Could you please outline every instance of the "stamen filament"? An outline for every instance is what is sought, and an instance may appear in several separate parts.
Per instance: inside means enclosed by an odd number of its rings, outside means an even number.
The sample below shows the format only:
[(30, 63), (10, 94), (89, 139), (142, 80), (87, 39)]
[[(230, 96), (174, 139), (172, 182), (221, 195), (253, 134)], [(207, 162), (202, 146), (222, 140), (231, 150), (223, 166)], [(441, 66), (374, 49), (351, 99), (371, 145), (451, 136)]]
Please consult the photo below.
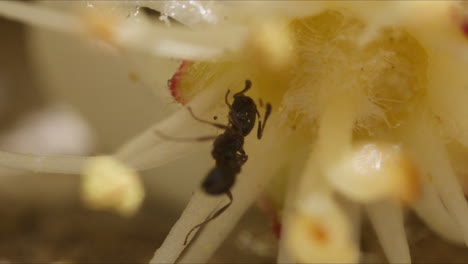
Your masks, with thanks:
[(408, 146), (411, 146), (414, 152), (414, 156), (419, 162), (421, 167), (426, 168), (430, 175), (430, 180), (434, 185), (439, 194), (441, 199), (449, 212), (460, 226), (466, 244), (468, 245), (468, 222), (465, 220), (468, 219), (468, 206), (460, 183), (450, 162), (447, 151), (441, 138), (437, 135), (434, 127), (427, 118), (415, 118), (410, 121), (412, 125), (407, 131), (406, 139)]
[(66, 33), (79, 34), (83, 34), (85, 31), (84, 23), (77, 18), (57, 11), (43, 7), (18, 1), (0, 1), (0, 16), (26, 24), (30, 26), (46, 28)]
[(165, 26), (156, 24), (146, 25), (123, 20), (118, 23), (112, 20), (107, 21), (97, 21), (99, 25), (94, 25), (94, 21), (90, 18), (71, 15), (63, 12), (32, 4), (28, 4), (17, 1), (0, 1), (0, 16), (35, 27), (40, 27), (66, 33), (81, 35), (89, 35), (112, 44), (152, 54), (157, 56), (193, 60), (206, 60), (226, 53), (226, 51), (235, 52), (243, 48), (248, 35), (246, 29), (240, 26), (225, 28), (217, 28), (205, 30), (192, 30), (187, 28), (177, 27), (169, 28)]
[(21, 154), (3, 151), (0, 151), (0, 166), (9, 168), (18, 169), (36, 172), (56, 173), (71, 174), (80, 174), (83, 167), (86, 163), (90, 157), (70, 156), (45, 156), (37, 155)]
[(352, 139), (352, 133), (356, 116), (355, 103), (351, 95), (349, 97), (344, 94), (337, 94), (329, 103), (321, 117), (319, 130), (318, 133), (318, 148), (320, 163), (323, 168), (330, 168), (344, 155), (350, 151)]
[(401, 206), (395, 203), (389, 201), (386, 201), (373, 204), (366, 205), (366, 210), (369, 216), (371, 222), (377, 234), (378, 238), (387, 258), (390, 263), (411, 263), (411, 257), (404, 227), (403, 214)]
[(305, 185), (301, 182), (304, 178), (303, 172), (300, 168), (300, 160), (292, 158), (290, 162), (291, 169), (288, 176), (286, 196), (285, 198), (281, 221), (282, 225), (281, 233), (280, 234), (282, 239), (279, 240), (279, 246), (277, 258), (277, 263), (280, 264), (294, 263), (294, 259), (288, 249), (287, 239), (284, 239), (287, 235), (288, 230), (287, 225), (288, 221), (294, 213), (295, 209), (295, 204), (297, 199), (300, 194), (300, 187)]
[[(150, 262), (151, 264), (166, 263), (175, 263), (178, 258), (187, 245), (183, 243), (187, 234), (192, 227), (204, 221), (209, 214), (215, 209), (222, 199), (218, 198), (209, 197), (200, 191), (197, 191), (192, 197), (189, 203), (183, 212), (179, 220), (175, 223), (159, 249), (158, 248)], [(188, 242), (194, 237), (190, 236)]]
[(421, 179), (425, 181), (424, 188), (420, 197), (418, 198), (413, 206), (415, 213), (435, 232), (442, 237), (452, 242), (459, 244), (464, 242), (463, 234), (459, 231), (460, 227), (454, 220), (441, 200), (433, 184), (428, 181), (428, 176), (426, 176)]
[(161, 26), (151, 25), (144, 26), (140, 23), (126, 23), (117, 29), (115, 40), (119, 44), (150, 53), (156, 56), (170, 57), (174, 57), (187, 60), (204, 60), (219, 56), (224, 54), (228, 51), (233, 52), (240, 50), (243, 46), (246, 39), (247, 33), (244, 28), (237, 27), (220, 29), (218, 28), (210, 30), (197, 31), (193, 31), (180, 27), (173, 27), (169, 28)]

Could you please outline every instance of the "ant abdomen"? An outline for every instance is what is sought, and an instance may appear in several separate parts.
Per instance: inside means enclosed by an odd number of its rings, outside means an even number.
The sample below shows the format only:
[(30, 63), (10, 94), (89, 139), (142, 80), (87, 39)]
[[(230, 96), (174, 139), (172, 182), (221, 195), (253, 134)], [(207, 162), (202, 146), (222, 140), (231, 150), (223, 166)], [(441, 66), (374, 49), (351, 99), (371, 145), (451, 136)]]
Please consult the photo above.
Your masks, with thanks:
[(235, 171), (228, 167), (220, 166), (216, 166), (209, 172), (202, 184), (202, 188), (207, 194), (214, 195), (219, 195), (224, 194), (229, 191), (234, 184), (235, 180), (235, 177), (238, 172)]

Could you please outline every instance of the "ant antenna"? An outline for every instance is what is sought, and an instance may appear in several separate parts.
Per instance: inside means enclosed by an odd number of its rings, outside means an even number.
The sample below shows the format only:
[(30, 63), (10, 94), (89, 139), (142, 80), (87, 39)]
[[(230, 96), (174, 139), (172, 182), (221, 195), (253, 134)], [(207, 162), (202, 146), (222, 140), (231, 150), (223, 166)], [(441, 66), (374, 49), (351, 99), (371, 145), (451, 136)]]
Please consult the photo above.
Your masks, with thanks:
[(217, 138), (217, 136), (204, 136), (193, 138), (185, 138), (173, 137), (165, 134), (157, 130), (155, 130), (154, 133), (160, 138), (166, 140), (180, 142), (188, 142), (197, 141), (201, 142), (206, 141), (213, 140)]
[(227, 106), (228, 106), (230, 110), (232, 110), (232, 106), (229, 102), (228, 97), (230, 93), (230, 90), (228, 89), (225, 95), (225, 102)]
[(229, 191), (228, 191), (225, 193), (229, 199), (229, 202), (221, 208), (208, 216), (206, 220), (205, 220), (201, 223), (193, 227), (188, 233), (185, 238), (183, 246), (187, 245), (188, 241), (189, 238), (192, 233), (199, 228), (202, 227), (218, 217), (219, 216), (226, 210), (230, 207), (233, 202), (233, 197), (231, 192)]
[(225, 125), (209, 121), (198, 118), (193, 112), (191, 108), (192, 107), (187, 107), (187, 108), (194, 119), (200, 122), (212, 125), (218, 128), (223, 129), (229, 129), (229, 127)]
[(250, 89), (252, 85), (252, 82), (250, 80), (246, 80), (245, 83), (245, 88), (241, 91), (235, 94), (234, 93), (234, 97), (236, 97), (242, 95)]
[(272, 109), (272, 107), (270, 103), (267, 103), (266, 108), (265, 114), (264, 116), (263, 125), (261, 120), (259, 120), (257, 134), (257, 138), (260, 139), (261, 139), (262, 135), (263, 135), (263, 131), (266, 125), (266, 123), (271, 113)]

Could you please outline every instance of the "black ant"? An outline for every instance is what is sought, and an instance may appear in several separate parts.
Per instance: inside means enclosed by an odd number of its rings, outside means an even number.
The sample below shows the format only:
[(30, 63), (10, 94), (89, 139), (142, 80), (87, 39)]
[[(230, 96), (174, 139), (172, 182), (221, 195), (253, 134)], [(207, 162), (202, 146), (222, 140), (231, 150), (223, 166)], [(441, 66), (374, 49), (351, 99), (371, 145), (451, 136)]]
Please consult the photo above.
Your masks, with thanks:
[[(236, 175), (240, 173), (241, 167), (249, 159), (243, 148), (244, 142), (244, 138), (251, 132), (255, 125), (257, 116), (260, 117), (257, 107), (252, 98), (244, 95), (251, 87), (251, 80), (246, 80), (244, 90), (233, 95), (234, 101), (232, 105), (229, 103), (228, 98), (230, 91), (228, 90), (225, 96), (225, 103), (230, 109), (228, 117), (230, 122), (227, 126), (219, 124), (212, 124), (218, 127), (224, 129), (224, 133), (216, 137), (213, 146), (212, 155), (216, 162), (215, 166), (208, 174), (201, 186), (207, 194), (216, 195), (227, 193), (234, 184)], [(261, 120), (258, 121), (257, 139), (261, 139), (266, 122), (271, 112), (272, 108), (270, 104), (267, 104), (263, 124)]]
[[(233, 95), (234, 101), (230, 104), (228, 98), (230, 91), (229, 89), (225, 95), (225, 103), (229, 108), (228, 121), (228, 125), (221, 124), (203, 120), (197, 117), (189, 107), (188, 109), (194, 119), (204, 123), (210, 124), (220, 129), (224, 129), (224, 133), (214, 137), (201, 137), (194, 140), (201, 141), (215, 139), (211, 153), (216, 162), (215, 166), (208, 174), (202, 184), (202, 188), (207, 194), (214, 195), (226, 194), (229, 199), (228, 203), (209, 217), (204, 221), (191, 229), (187, 235), (184, 244), (186, 244), (189, 236), (193, 231), (214, 219), (220, 215), (232, 204), (233, 200), (232, 194), (230, 190), (234, 184), (236, 176), (240, 173), (242, 167), (248, 159), (248, 156), (243, 149), (244, 139), (251, 132), (255, 125), (257, 117), (260, 119), (260, 115), (253, 99), (244, 94), (253, 86), (250, 80), (245, 80), (245, 89)], [(266, 123), (273, 107), (268, 102), (263, 121), (258, 120), (257, 138), (261, 140)], [(170, 138), (161, 134), (157, 132), (159, 136)]]

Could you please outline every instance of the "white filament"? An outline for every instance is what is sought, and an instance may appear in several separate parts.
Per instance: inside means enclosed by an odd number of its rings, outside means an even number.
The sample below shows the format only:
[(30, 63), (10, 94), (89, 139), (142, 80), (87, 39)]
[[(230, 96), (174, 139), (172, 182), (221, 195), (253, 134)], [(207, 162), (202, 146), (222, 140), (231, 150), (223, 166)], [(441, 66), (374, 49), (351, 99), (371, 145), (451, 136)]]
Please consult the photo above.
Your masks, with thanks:
[(406, 138), (408, 146), (411, 146), (414, 152), (414, 156), (419, 162), (421, 167), (425, 168), (431, 176), (431, 181), (440, 196), (441, 199), (450, 214), (460, 226), (465, 242), (468, 246), (468, 220), (468, 206), (460, 183), (454, 171), (449, 159), (447, 151), (440, 137), (438, 137), (432, 124), (426, 117), (411, 120), (412, 127), (408, 129)]
[(18, 169), (35, 172), (57, 173), (70, 174), (79, 174), (84, 166), (88, 160), (88, 157), (70, 156), (46, 156), (34, 155), (22, 154), (0, 151), (0, 166), (9, 168)]
[(424, 187), (421, 196), (416, 201), (413, 208), (416, 213), (432, 230), (442, 237), (452, 242), (459, 243), (464, 243), (463, 233), (459, 232), (460, 226), (455, 222), (453, 217), (451, 216), (442, 202), (432, 183), (428, 183), (427, 176), (423, 177), (425, 181)]
[(45, 28), (67, 33), (82, 34), (86, 31), (83, 22), (78, 18), (55, 11), (54, 10), (32, 4), (27, 4), (20, 1), (0, 1), (0, 16), (26, 24), (30, 26)]
[(190, 60), (205, 60), (225, 54), (227, 52), (235, 52), (242, 48), (247, 36), (247, 31), (243, 28), (235, 27), (220, 29), (221, 28), (193, 31), (180, 27), (175, 27), (169, 28), (162, 26), (158, 26), (153, 24), (149, 25), (127, 22), (117, 29), (115, 38), (116, 42), (124, 46), (132, 47), (132, 48), (150, 53), (156, 56), (171, 57)]
[(389, 262), (394, 264), (403, 263), (411, 263), (411, 258), (403, 221), (403, 214), (401, 206), (395, 203), (388, 201), (367, 205), (366, 204), (366, 209), (372, 224)]
[[(171, 229), (160, 248), (155, 253), (150, 262), (151, 264), (166, 263), (175, 263), (178, 258), (186, 246), (184, 244), (186, 236), (193, 227), (204, 221), (207, 217), (223, 199), (210, 197), (197, 190), (193, 196), (179, 219)], [(193, 234), (188, 241), (189, 243), (193, 238)]]
[(164, 25), (154, 24), (148, 25), (129, 20), (124, 20), (114, 24), (113, 19), (109, 18), (107, 24), (103, 18), (98, 28), (93, 27), (93, 21), (86, 18), (39, 6), (18, 1), (0, 1), (0, 16), (26, 24), (66, 33), (81, 35), (91, 35), (99, 39), (103, 37), (92, 30), (105, 31), (112, 35), (104, 36), (103, 40), (120, 46), (163, 57), (197, 60), (209, 59), (223, 54), (227, 51), (234, 52), (242, 49), (247, 37), (247, 30), (242, 27), (217, 28), (196, 31), (181, 27), (168, 28)]

